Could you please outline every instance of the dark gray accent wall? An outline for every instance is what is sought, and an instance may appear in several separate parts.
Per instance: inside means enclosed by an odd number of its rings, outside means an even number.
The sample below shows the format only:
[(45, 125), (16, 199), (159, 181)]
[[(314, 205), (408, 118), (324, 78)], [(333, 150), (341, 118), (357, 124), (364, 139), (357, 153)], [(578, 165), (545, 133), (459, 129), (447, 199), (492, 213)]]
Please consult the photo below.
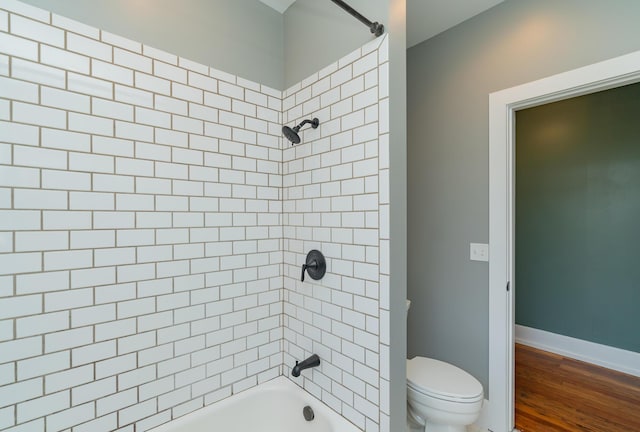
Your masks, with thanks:
[(408, 354), (430, 356), (456, 364), (477, 377), (488, 391), (488, 264), (469, 261), (469, 242), (488, 242), (488, 97), (489, 93), (610, 58), (640, 49), (640, 3), (635, 0), (589, 0), (510, 0), (408, 50), (408, 297), (413, 301), (408, 325)]
[(640, 112), (640, 83), (518, 111), (516, 115), (516, 324), (640, 353), (640, 313), (640, 268), (637, 257), (637, 246), (640, 241)]
[(255, 0), (22, 0), (28, 3), (93, 26), (146, 44), (155, 48), (178, 54), (183, 57), (262, 84), (281, 90), (284, 82), (283, 15)]

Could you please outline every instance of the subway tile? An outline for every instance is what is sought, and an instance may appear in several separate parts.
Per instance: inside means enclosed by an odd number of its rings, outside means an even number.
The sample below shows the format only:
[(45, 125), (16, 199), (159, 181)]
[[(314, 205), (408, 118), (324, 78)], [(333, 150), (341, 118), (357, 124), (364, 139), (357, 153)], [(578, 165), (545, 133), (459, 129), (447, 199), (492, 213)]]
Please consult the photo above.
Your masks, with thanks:
[(119, 266), (117, 269), (117, 279), (118, 283), (137, 281), (155, 278), (155, 265), (151, 264), (138, 264), (134, 265)]
[(113, 99), (113, 83), (109, 81), (90, 77), (83, 75), (70, 72), (69, 71), (67, 79), (67, 88), (69, 90), (88, 95), (109, 99)]
[(100, 398), (96, 404), (96, 412), (98, 416), (114, 412), (125, 407), (130, 406), (137, 402), (137, 392), (135, 388), (127, 391), (120, 391), (111, 396)]
[(188, 71), (188, 85), (204, 90), (215, 93), (217, 92), (218, 81), (205, 75), (191, 71)]
[(90, 135), (86, 134), (52, 129), (42, 128), (41, 137), (41, 142), (43, 147), (54, 148), (78, 151), (89, 151), (90, 147)]
[(231, 98), (217, 93), (205, 92), (204, 97), (204, 104), (211, 107), (229, 111), (231, 110)]
[(134, 177), (130, 176), (99, 174), (93, 174), (93, 190), (103, 192), (134, 192)]
[(154, 74), (172, 81), (183, 83), (187, 83), (187, 72), (186, 70), (164, 62), (160, 61), (154, 60)]
[(155, 133), (155, 142), (159, 144), (163, 144), (180, 147), (188, 147), (189, 135), (183, 132), (156, 128)]
[(116, 314), (115, 305), (110, 304), (101, 305), (71, 310), (71, 327), (82, 327), (86, 326), (114, 320), (116, 319)]
[(152, 60), (149, 58), (128, 50), (124, 50), (116, 47), (114, 50), (114, 63), (118, 65), (126, 67), (142, 72), (149, 74), (152, 72)]
[(95, 414), (94, 404), (91, 402), (86, 404), (77, 406), (57, 413), (49, 416), (46, 419), (47, 430), (62, 430), (77, 424), (83, 423), (93, 418)]
[(153, 140), (153, 127), (127, 122), (117, 121), (115, 123), (115, 136), (119, 138), (131, 139), (134, 140), (152, 142)]
[(130, 87), (123, 86), (119, 84), (115, 84), (115, 100), (122, 102), (131, 104), (139, 106), (149, 107), (153, 107), (153, 93), (147, 91), (134, 88)]
[(108, 136), (113, 136), (114, 132), (114, 121), (110, 119), (77, 113), (68, 113), (69, 125), (69, 129), (73, 131)]
[(78, 33), (93, 39), (99, 39), (99, 35), (100, 31), (96, 28), (74, 20), (56, 14), (52, 14), (51, 21), (54, 26), (60, 27), (73, 32)]
[(220, 81), (218, 85), (218, 89), (220, 94), (226, 96), (236, 99), (244, 100), (244, 90), (242, 87), (232, 84), (228, 82)]
[(87, 384), (76, 387), (71, 390), (71, 401), (74, 406), (87, 402), (96, 400), (116, 392), (116, 379), (112, 377), (107, 379), (97, 380)]
[(177, 60), (177, 56), (155, 48), (147, 46), (148, 45), (143, 45), (143, 54), (152, 58), (160, 60), (166, 63), (171, 63), (169, 64), (177, 65), (178, 61)]
[(0, 45), (4, 54), (36, 61), (38, 60), (38, 43), (0, 31)]
[(109, 432), (117, 429), (117, 414), (111, 414), (106, 416), (96, 418), (96, 419), (79, 425), (74, 427), (75, 432)]
[(38, 103), (38, 85), (36, 84), (10, 78), (0, 77), (0, 97), (15, 100), (34, 103)]
[[(41, 337), (23, 338), (6, 342), (0, 343), (0, 348), (3, 348), (0, 352), (0, 363), (7, 363), (26, 358), (38, 356), (42, 354), (42, 346)], [(11, 364), (12, 368), (13, 370), (13, 364)]]
[(199, 119), (210, 122), (218, 122), (218, 111), (217, 109), (198, 104), (190, 103), (189, 106), (189, 116), (194, 118)]
[(130, 86), (133, 86), (133, 71), (127, 68), (115, 65), (98, 60), (92, 58), (91, 63), (91, 75), (95, 77), (111, 81)]
[(105, 341), (107, 342), (94, 343), (94, 344), (83, 347), (76, 348), (72, 350), (72, 363), (73, 367), (106, 359), (116, 355), (116, 341)]
[(94, 192), (70, 192), (69, 195), (70, 204), (69, 206), (71, 210), (114, 210), (114, 193)]
[(139, 89), (146, 90), (152, 92), (166, 95), (170, 95), (170, 81), (153, 75), (147, 74), (141, 72), (135, 71), (134, 74), (134, 87)]
[(69, 328), (69, 320), (68, 313), (64, 312), (56, 312), (54, 313), (40, 314), (38, 315), (17, 319), (16, 324), (16, 335), (18, 338), (32, 336), (62, 330)]
[(82, 289), (84, 290), (62, 291), (45, 294), (44, 299), (44, 308), (46, 312), (50, 312), (63, 310), (67, 310), (81, 307), (90, 306), (93, 302), (93, 291), (90, 289)]
[(67, 168), (67, 153), (63, 151), (27, 146), (14, 146), (13, 158), (16, 165), (36, 167), (42, 168), (65, 169)]
[(92, 114), (95, 115), (112, 119), (117, 119), (127, 121), (133, 121), (133, 107), (126, 104), (98, 98), (92, 98)]
[(40, 22), (17, 15), (13, 14), (10, 17), (11, 33), (22, 37), (60, 47), (64, 47), (65, 32), (62, 30)]
[[(0, 387), (0, 400), (2, 400), (5, 405), (10, 405), (38, 397), (43, 395), (42, 388), (42, 378), (36, 378)], [(29, 429), (25, 429), (26, 432)]]
[(44, 211), (42, 217), (43, 225), (43, 229), (47, 230), (66, 229), (87, 229), (91, 228), (91, 212), (75, 211)]
[(147, 245), (154, 244), (155, 238), (154, 230), (150, 229), (137, 229), (133, 230), (117, 230), (117, 247), (130, 246), (134, 246)]
[(134, 145), (133, 141), (109, 137), (99, 136), (92, 136), (93, 145), (92, 147), (94, 153), (104, 154), (108, 155), (128, 157), (134, 157)]
[(204, 122), (201, 120), (183, 116), (176, 115), (172, 115), (172, 124), (174, 129), (180, 131), (196, 134), (203, 134), (204, 128)]
[(58, 109), (49, 108), (37, 105), (27, 104), (19, 102), (13, 102), (13, 120), (17, 122), (34, 124), (40, 126), (46, 126), (63, 129), (67, 127), (66, 112)]
[(70, 364), (70, 354), (68, 350), (56, 353), (43, 355), (41, 356), (23, 360), (17, 362), (17, 367), (18, 379), (21, 381), (32, 378), (42, 376), (69, 368)]
[(61, 250), (68, 249), (68, 236), (66, 232), (62, 231), (58, 232), (18, 232), (15, 236), (15, 252), (23, 252), (55, 250)]
[(7, 0), (3, 2), (3, 8), (11, 12), (31, 18), (42, 22), (48, 24), (50, 21), (50, 12), (45, 10), (28, 4), (17, 0)]
[(117, 375), (118, 382), (120, 390), (128, 388), (130, 387), (123, 385), (123, 377), (126, 376), (126, 372), (136, 369), (136, 356), (134, 352), (130, 354), (122, 355), (96, 363), (95, 367), (96, 371), (96, 378), (100, 379), (106, 377)]
[[(41, 253), (9, 253), (0, 255), (0, 275), (26, 273), (41, 271), (42, 267), (41, 258)], [(19, 306), (25, 306), (29, 305), (26, 310), (30, 310), (29, 301), (25, 300), (21, 301), (17, 299), (16, 304)], [(24, 312), (20, 309), (13, 311), (5, 311), (9, 314)], [(5, 301), (7, 300), (0, 300), (0, 304)], [(4, 314), (0, 313), (1, 318)]]
[(0, 121), (0, 141), (3, 142), (15, 144), (22, 144), (35, 146), (38, 145), (39, 140), (38, 135), (39, 128), (35, 126), (25, 125), (9, 122)]
[(70, 111), (74, 111), (86, 113), (90, 112), (90, 98), (87, 96), (72, 92), (46, 87), (42, 87), (41, 92), (41, 103), (47, 106), (59, 108)]
[(89, 56), (93, 58), (97, 58), (108, 62), (112, 62), (112, 54), (113, 48), (108, 45), (92, 39), (73, 33), (67, 33), (67, 43), (66, 47), (68, 50)]
[(131, 212), (116, 211), (114, 212), (94, 212), (94, 229), (104, 229), (115, 228), (122, 229), (135, 227), (135, 213)]
[[(0, 100), (0, 120), (9, 120), (10, 118), (10, 105), (11, 105), (9, 100)], [(5, 160), (3, 155), (0, 159), (0, 160), (4, 162)]]
[(107, 32), (103, 30), (101, 33), (101, 40), (106, 43), (123, 48), (138, 53), (142, 53), (142, 47), (141, 43), (126, 38), (112, 33)]
[[(88, 345), (93, 342), (93, 329), (90, 327), (82, 327), (82, 328), (60, 331), (48, 334), (44, 336), (44, 348), (47, 353), (66, 350), (84, 345)], [(45, 380), (45, 384), (48, 392), (55, 391), (65, 387), (63, 382), (59, 382), (58, 379), (72, 374), (72, 372), (65, 373), (61, 372), (49, 382), (49, 376)], [(80, 375), (86, 378), (86, 375), (83, 371)], [(87, 379), (81, 382), (89, 381)]]
[(176, 98), (186, 100), (200, 104), (203, 103), (203, 91), (199, 89), (174, 82), (172, 84), (172, 96)]
[(134, 264), (136, 261), (135, 248), (131, 247), (127, 248), (121, 247), (112, 248), (96, 250), (94, 254), (94, 262), (97, 267), (127, 264)]
[(98, 286), (103, 285), (107, 285), (115, 283), (115, 267), (99, 267), (97, 268), (75, 270), (71, 271), (71, 287), (74, 288), (74, 292), (78, 292), (75, 288)]
[(14, 207), (17, 209), (34, 209), (53, 210), (58, 209), (63, 210), (68, 209), (67, 192), (61, 191), (54, 191), (38, 189), (14, 189)]
[(71, 251), (49, 252), (44, 252), (44, 270), (47, 271), (71, 269), (91, 267), (92, 263), (92, 252), (88, 250), (82, 251)]
[(136, 320), (132, 318), (133, 319), (120, 320), (109, 323), (100, 324), (95, 326), (95, 338), (96, 342), (105, 340), (114, 339), (134, 334), (138, 331), (146, 331), (143, 329), (137, 330)]

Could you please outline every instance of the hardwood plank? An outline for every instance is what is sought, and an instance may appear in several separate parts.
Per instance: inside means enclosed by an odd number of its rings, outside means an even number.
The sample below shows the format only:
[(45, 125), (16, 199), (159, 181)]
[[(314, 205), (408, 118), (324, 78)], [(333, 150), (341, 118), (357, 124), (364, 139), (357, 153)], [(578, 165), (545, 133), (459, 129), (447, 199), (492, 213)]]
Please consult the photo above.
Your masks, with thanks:
[(522, 432), (623, 432), (640, 431), (640, 378), (522, 345), (517, 343), (515, 349), (516, 413), (516, 427)]

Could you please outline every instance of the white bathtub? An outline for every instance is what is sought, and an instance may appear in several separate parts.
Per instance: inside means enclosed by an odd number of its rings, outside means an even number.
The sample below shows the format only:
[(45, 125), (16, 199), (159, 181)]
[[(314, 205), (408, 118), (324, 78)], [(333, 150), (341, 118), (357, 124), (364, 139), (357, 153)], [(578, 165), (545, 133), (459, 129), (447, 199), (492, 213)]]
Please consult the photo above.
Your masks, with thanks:
[[(362, 432), (358, 428), (337, 414), (314, 397), (283, 376), (277, 378), (223, 400), (153, 429), (149, 432), (296, 432)], [(308, 405), (314, 410), (315, 418), (311, 421), (306, 421), (303, 415), (303, 408)]]

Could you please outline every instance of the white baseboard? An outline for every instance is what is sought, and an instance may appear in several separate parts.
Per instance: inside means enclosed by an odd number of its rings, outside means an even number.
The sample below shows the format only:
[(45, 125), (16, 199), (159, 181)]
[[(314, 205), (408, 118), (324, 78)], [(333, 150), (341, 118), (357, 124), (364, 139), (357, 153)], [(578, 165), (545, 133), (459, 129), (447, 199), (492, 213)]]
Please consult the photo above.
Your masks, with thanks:
[(557, 334), (520, 325), (515, 325), (515, 341), (518, 343), (597, 365), (635, 376), (640, 377), (640, 353), (633, 352)]

